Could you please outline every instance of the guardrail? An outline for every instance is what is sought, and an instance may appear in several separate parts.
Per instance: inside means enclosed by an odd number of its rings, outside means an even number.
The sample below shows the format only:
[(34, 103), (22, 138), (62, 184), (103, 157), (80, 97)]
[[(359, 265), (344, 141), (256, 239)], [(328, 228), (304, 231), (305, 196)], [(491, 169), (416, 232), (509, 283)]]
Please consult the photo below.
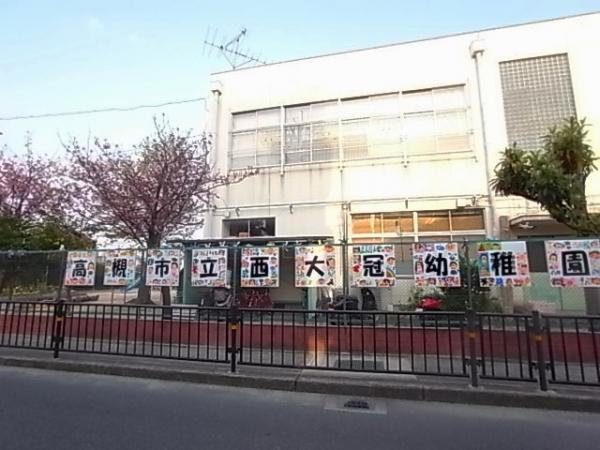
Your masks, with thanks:
[(404, 312), (266, 309), (250, 308), (221, 308), (183, 305), (164, 306), (87, 304), (61, 302), (49, 303), (8, 301), (0, 303), (0, 346), (49, 350), (57, 357), (63, 352), (95, 353), (229, 363), (233, 372), (237, 364), (324, 370), (343, 370), (400, 374), (463, 377), (476, 387), (482, 379), (492, 379), (537, 382), (543, 391), (552, 383), (591, 385), (600, 386), (600, 316), (543, 316), (536, 312), (531, 315), (448, 312)]

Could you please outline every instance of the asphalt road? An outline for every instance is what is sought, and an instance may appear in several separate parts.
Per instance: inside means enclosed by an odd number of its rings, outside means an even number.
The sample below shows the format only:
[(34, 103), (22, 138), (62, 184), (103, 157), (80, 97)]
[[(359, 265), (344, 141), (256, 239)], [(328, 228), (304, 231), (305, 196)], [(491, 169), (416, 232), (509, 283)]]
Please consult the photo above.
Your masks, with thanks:
[(0, 367), (0, 446), (2, 450), (31, 449), (78, 449), (145, 449), (343, 449), (441, 449), (445, 450), (492, 449), (597, 449), (600, 441), (600, 415), (532, 410), (368, 399), (370, 410), (343, 408), (348, 398), (320, 395), (266, 391), (38, 370)]

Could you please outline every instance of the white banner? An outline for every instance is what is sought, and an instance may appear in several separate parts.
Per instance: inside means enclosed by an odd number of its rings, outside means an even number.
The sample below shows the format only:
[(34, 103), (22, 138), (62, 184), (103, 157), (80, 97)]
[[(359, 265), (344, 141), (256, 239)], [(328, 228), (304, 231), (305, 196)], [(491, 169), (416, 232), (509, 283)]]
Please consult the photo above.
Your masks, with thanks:
[(192, 263), (191, 282), (193, 287), (229, 287), (227, 281), (227, 260), (228, 252), (226, 248), (209, 248), (207, 249), (196, 249), (192, 250)]
[(91, 251), (76, 251), (72, 252), (68, 252), (64, 284), (67, 286), (93, 286), (96, 272), (95, 252)]
[(130, 282), (134, 280), (135, 274), (135, 252), (131, 250), (113, 250), (105, 252), (104, 279), (104, 285), (111, 286), (125, 286)]
[(151, 286), (179, 286), (179, 277), (181, 266), (181, 262), (182, 254), (181, 250), (175, 249), (151, 249), (147, 251), (146, 274), (146, 285)]

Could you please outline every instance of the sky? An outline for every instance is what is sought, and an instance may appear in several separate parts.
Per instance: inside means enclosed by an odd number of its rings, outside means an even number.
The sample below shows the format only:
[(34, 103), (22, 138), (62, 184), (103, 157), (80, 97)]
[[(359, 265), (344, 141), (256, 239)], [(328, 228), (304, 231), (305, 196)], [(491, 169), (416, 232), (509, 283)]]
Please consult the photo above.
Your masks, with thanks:
[(202, 101), (124, 112), (111, 112), (49, 118), (5, 120), (15, 116), (109, 108), (124, 108), (204, 97), (208, 94), (209, 73), (229, 69), (228, 63), (215, 51), (209, 52), (204, 43), (208, 31), (220, 41), (235, 36), (243, 27), (248, 30), (241, 47), (271, 62), (372, 46), (595, 11), (600, 9), (599, 0), (505, 0), (501, 2), (467, 1), (353, 1), (202, 1), (104, 0), (100, 1), (62, 0), (0, 0), (0, 148), (11, 155), (23, 152), (26, 133), (31, 133), (35, 152), (60, 157), (63, 153), (62, 143), (74, 138), (102, 137), (128, 148), (153, 131), (153, 116), (165, 115), (172, 125), (198, 133), (206, 126), (206, 107)]

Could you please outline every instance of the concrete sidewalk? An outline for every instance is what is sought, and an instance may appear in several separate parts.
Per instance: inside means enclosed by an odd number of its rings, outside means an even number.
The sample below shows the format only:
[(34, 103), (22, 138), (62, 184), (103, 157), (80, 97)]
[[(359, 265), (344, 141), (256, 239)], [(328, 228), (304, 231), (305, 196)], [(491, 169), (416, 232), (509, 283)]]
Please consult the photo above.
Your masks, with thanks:
[(483, 380), (483, 387), (470, 388), (467, 378), (441, 377), (299, 369), (288, 369), (239, 365), (235, 374), (231, 373), (229, 364), (209, 363), (163, 359), (62, 352), (59, 359), (52, 359), (52, 352), (35, 350), (0, 348), (0, 365), (155, 379), (254, 388), (363, 397), (371, 397), (517, 407), (579, 411), (600, 413), (600, 388), (552, 385), (549, 392), (538, 391), (536, 383)]

